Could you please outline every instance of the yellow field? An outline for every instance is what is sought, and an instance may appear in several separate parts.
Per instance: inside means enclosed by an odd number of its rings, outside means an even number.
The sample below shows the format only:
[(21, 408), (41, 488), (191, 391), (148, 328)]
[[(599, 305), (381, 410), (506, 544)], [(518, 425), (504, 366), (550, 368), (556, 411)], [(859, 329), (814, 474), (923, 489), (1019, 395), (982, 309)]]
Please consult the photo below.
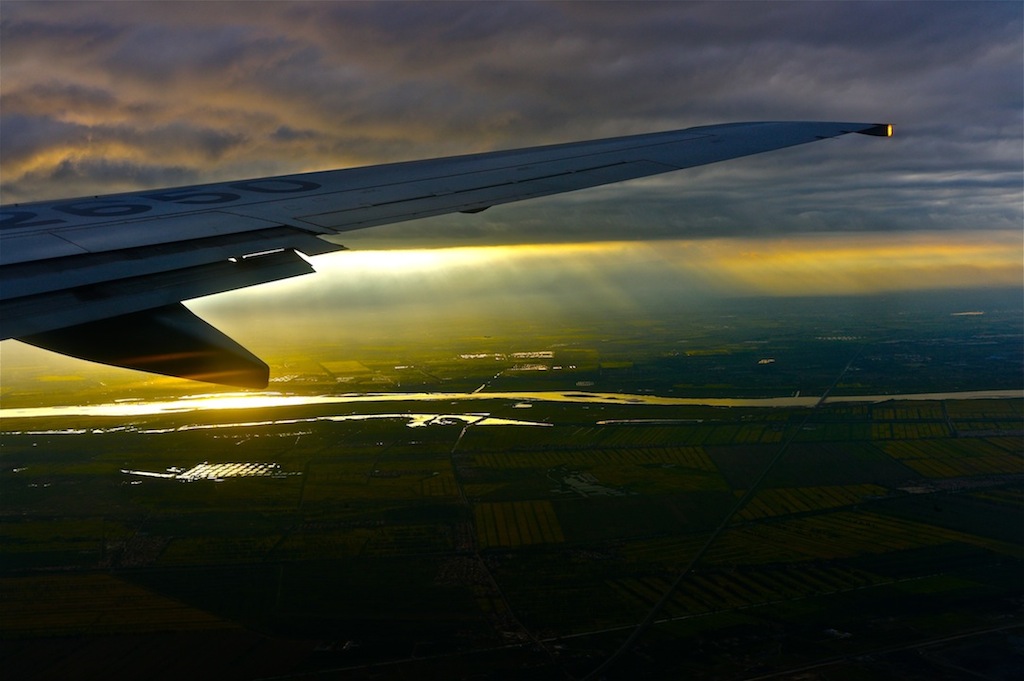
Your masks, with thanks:
[(886, 496), (887, 490), (883, 487), (871, 484), (768, 489), (760, 491), (736, 516), (741, 521), (753, 520), (761, 518), (851, 505), (869, 497)]
[[(838, 566), (806, 565), (783, 568), (757, 568), (731, 572), (727, 575), (720, 573), (691, 573), (670, 597), (664, 613), (670, 617), (682, 617), (708, 612), (741, 608), (814, 595), (840, 592), (859, 588), (884, 581), (879, 577), (858, 569)], [(611, 579), (608, 584), (616, 595), (639, 609), (647, 609), (660, 600), (670, 586), (668, 580), (657, 577)]]
[(949, 427), (944, 423), (935, 422), (913, 423), (891, 422), (876, 422), (871, 424), (871, 438), (879, 440), (935, 438), (948, 437), (951, 433)]
[(485, 503), (477, 504), (474, 509), (475, 521), (478, 540), (481, 548), (498, 547), (517, 547), (526, 545), (560, 543), (566, 541), (550, 501), (523, 501), (519, 502)]
[(620, 449), (583, 451), (577, 450), (568, 450), (549, 452), (485, 453), (474, 454), (474, 465), (478, 467), (503, 469), (516, 468), (550, 468), (562, 465), (572, 467), (596, 465), (624, 465), (673, 464), (687, 468), (716, 473), (717, 469), (701, 447), (666, 447), (660, 448)]
[(876, 406), (872, 411), (872, 416), (874, 420), (885, 421), (928, 420), (941, 420), (945, 418), (943, 411), (942, 404), (938, 402), (922, 402), (909, 405), (904, 403), (899, 406), (887, 407)]
[(458, 486), (453, 473), (449, 470), (446, 470), (421, 481), (422, 496), (431, 497), (459, 496)]
[(833, 513), (732, 528), (719, 539), (706, 556), (707, 562), (721, 564), (749, 564), (779, 562), (793, 562), (795, 554), (802, 554), (808, 559), (835, 559), (958, 542), (1017, 557), (1024, 555), (1024, 548), (1009, 543), (917, 522), (862, 511), (841, 511)]
[(324, 368), (332, 374), (345, 376), (349, 375), (364, 374), (372, 373), (373, 371), (360, 362), (352, 360), (343, 360), (339, 361), (330, 361), (321, 363)]
[(927, 477), (940, 478), (1019, 473), (1024, 472), (1024, 458), (982, 438), (962, 438), (937, 440), (915, 440), (899, 442), (888, 442), (881, 445), (883, 450), (889, 455)]

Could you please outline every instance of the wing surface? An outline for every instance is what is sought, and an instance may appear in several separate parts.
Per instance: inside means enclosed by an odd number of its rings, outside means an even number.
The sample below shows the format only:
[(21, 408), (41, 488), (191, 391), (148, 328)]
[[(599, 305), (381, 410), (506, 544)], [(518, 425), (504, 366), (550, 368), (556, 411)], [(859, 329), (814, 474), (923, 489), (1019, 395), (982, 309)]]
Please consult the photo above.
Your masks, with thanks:
[(314, 271), (299, 254), (314, 255), (344, 249), (322, 237), (373, 226), (457, 212), (474, 213), (496, 205), (659, 174), (852, 133), (889, 136), (892, 126), (881, 124), (818, 122), (768, 122), (725, 124), (665, 132), (374, 166), (0, 207), (0, 321), (4, 338), (15, 338), (70, 355), (114, 365), (244, 387), (263, 387), (267, 379), (267, 366), (181, 306), (180, 301)]

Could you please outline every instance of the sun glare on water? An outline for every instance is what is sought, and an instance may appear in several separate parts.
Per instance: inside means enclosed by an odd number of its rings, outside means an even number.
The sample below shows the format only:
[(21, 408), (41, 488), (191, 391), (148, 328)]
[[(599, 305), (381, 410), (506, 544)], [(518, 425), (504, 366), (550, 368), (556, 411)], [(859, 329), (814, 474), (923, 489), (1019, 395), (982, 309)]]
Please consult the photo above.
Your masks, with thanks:
[(296, 402), (296, 396), (283, 395), (278, 393), (222, 393), (220, 394), (205, 394), (186, 396), (175, 401), (160, 403), (168, 406), (167, 411), (198, 410), (221, 410), (262, 408), (284, 406)]
[(95, 416), (122, 416), (127, 417), (197, 411), (268, 408), (316, 402), (318, 398), (308, 396), (284, 395), (277, 393), (223, 393), (185, 396), (176, 400), (158, 401), (138, 401), (101, 404), (16, 408), (3, 409), (3, 416), (9, 418), (46, 416), (78, 415)]

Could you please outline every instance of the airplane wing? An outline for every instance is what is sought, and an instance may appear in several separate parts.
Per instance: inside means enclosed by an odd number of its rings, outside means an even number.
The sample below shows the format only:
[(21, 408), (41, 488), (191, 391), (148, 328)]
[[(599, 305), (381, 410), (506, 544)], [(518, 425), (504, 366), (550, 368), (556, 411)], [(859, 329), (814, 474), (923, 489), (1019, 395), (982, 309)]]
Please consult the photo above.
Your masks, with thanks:
[(312, 272), (304, 257), (344, 249), (322, 238), (351, 230), (455, 212), (474, 213), (496, 205), (644, 177), (852, 133), (889, 136), (893, 128), (886, 124), (822, 122), (764, 122), (715, 125), (681, 130), (393, 164), (0, 207), (0, 323), (4, 339), (12, 338), (83, 359), (161, 374), (242, 387), (266, 387), (270, 371), (262, 361), (184, 307), (180, 301)]

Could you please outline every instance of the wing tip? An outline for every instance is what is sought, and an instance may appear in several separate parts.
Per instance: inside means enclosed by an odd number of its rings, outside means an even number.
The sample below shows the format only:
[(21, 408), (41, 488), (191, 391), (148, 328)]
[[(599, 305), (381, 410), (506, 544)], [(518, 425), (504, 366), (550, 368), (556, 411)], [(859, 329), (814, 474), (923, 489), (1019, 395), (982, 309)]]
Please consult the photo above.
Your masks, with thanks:
[(883, 137), (892, 137), (894, 131), (893, 124), (889, 123), (884, 123), (880, 124), (876, 124), (864, 129), (855, 131), (860, 134)]

